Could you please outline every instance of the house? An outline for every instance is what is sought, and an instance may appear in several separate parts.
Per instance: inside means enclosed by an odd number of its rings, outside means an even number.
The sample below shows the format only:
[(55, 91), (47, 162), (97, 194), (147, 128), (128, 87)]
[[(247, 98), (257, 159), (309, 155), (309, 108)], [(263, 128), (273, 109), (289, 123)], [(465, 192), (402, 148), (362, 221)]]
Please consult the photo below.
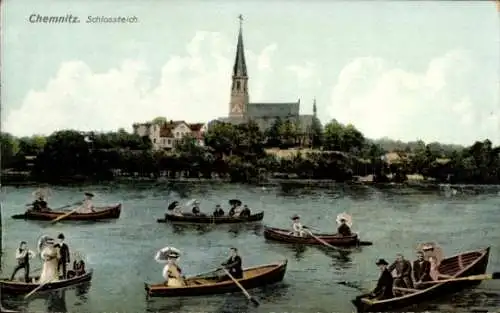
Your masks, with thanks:
[(187, 136), (193, 137), (198, 145), (203, 145), (203, 135), (206, 130), (205, 123), (197, 123), (191, 124), (184, 121), (174, 121), (170, 121), (162, 124), (157, 124), (149, 122), (138, 124), (133, 124), (133, 128), (134, 134), (138, 134), (140, 136), (145, 136), (149, 137), (153, 145), (153, 150), (161, 150), (159, 149), (169, 150), (174, 149), (177, 142), (178, 142)]

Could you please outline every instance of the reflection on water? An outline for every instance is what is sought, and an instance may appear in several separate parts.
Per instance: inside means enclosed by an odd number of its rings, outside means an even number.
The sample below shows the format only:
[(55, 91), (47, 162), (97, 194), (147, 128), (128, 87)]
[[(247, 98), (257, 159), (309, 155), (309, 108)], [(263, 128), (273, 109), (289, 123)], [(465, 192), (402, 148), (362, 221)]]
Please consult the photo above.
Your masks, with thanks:
[(68, 311), (66, 305), (66, 290), (62, 289), (63, 290), (59, 290), (51, 292), (47, 295), (47, 311), (50, 312), (66, 312)]

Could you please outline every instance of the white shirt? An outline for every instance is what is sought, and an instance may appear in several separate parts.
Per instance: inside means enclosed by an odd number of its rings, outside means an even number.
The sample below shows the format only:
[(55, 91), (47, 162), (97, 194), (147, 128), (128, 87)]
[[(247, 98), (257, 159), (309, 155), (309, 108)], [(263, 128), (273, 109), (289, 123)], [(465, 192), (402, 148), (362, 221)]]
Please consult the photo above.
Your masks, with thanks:
[(240, 206), (239, 206), (235, 208), (234, 213), (235, 211), (234, 216), (238, 216), (240, 215), (242, 211), (242, 207)]
[(82, 207), (81, 205), (77, 211), (79, 213), (90, 213), (94, 211), (92, 210), (94, 207), (91, 200), (87, 199), (86, 198), (83, 202)]
[(32, 258), (34, 256), (34, 252), (28, 249), (24, 250), (21, 253), (18, 248), (16, 251), (16, 259), (21, 259), (25, 257), (27, 252), (28, 254), (29, 252), (29, 258)]
[(294, 222), (292, 226), (293, 231), (298, 232), (303, 230), (303, 227), (300, 222)]

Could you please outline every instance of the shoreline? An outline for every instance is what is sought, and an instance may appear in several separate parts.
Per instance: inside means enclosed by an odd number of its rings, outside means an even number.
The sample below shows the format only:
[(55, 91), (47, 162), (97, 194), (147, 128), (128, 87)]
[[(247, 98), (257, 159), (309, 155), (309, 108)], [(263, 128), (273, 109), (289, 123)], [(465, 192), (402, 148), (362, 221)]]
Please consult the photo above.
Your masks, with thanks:
[[(264, 186), (273, 186), (281, 184), (314, 185), (320, 187), (324, 187), (335, 184), (340, 185), (342, 184), (350, 186), (391, 186), (398, 187), (403, 186), (419, 188), (451, 187), (458, 188), (480, 187), (485, 188), (500, 187), (500, 184), (482, 184), (472, 183), (468, 184), (460, 183), (442, 183), (437, 181), (433, 181), (418, 179), (410, 179), (404, 182), (375, 182), (372, 180), (359, 179), (342, 182), (336, 181), (332, 179), (290, 178), (278, 177), (271, 177), (265, 179), (248, 182), (249, 185)], [(171, 178), (160, 177), (158, 178), (125, 176), (121, 176), (108, 180), (101, 180), (79, 177), (63, 179), (49, 183), (55, 186), (69, 186), (95, 184), (118, 183), (222, 183), (227, 184), (232, 183), (231, 178), (191, 178), (187, 177)], [(2, 175), (0, 181), (2, 186), (13, 186), (17, 187), (32, 186), (48, 182), (37, 181), (32, 179), (26, 175), (22, 177), (18, 176), (14, 179)]]

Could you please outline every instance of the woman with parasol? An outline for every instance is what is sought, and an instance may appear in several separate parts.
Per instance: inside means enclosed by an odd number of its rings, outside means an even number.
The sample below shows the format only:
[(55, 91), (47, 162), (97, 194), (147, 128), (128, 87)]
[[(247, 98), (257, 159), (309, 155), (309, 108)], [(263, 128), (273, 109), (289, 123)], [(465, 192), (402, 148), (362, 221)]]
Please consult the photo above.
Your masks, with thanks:
[(162, 275), (165, 280), (165, 285), (172, 287), (180, 287), (185, 286), (184, 278), (181, 275), (182, 272), (180, 268), (177, 264), (177, 262), (180, 256), (180, 250), (173, 247), (165, 247), (157, 252), (155, 256), (155, 260), (160, 263), (166, 263), (162, 271)]
[(339, 224), (337, 231), (338, 234), (342, 236), (351, 236), (352, 234), (351, 230), (352, 224), (352, 217), (345, 212), (339, 214), (336, 219), (337, 224)]
[(438, 268), (440, 263), (444, 257), (441, 247), (437, 243), (433, 242), (424, 243), (419, 245), (418, 250), (421, 250), (424, 254), (424, 258), (429, 261), (430, 265), (430, 275), (433, 280), (437, 280), (439, 275)]
[(228, 214), (229, 214), (230, 217), (237, 217), (240, 215), (241, 211), (241, 207), (242, 203), (240, 200), (236, 199), (228, 200), (231, 207)]
[(48, 236), (44, 235), (39, 239), (38, 244), (38, 250), (43, 261), (43, 264), (40, 277), (37, 283), (42, 284), (50, 282), (58, 281), (59, 279), (58, 263), (61, 256), (59, 250), (55, 245), (55, 240)]

